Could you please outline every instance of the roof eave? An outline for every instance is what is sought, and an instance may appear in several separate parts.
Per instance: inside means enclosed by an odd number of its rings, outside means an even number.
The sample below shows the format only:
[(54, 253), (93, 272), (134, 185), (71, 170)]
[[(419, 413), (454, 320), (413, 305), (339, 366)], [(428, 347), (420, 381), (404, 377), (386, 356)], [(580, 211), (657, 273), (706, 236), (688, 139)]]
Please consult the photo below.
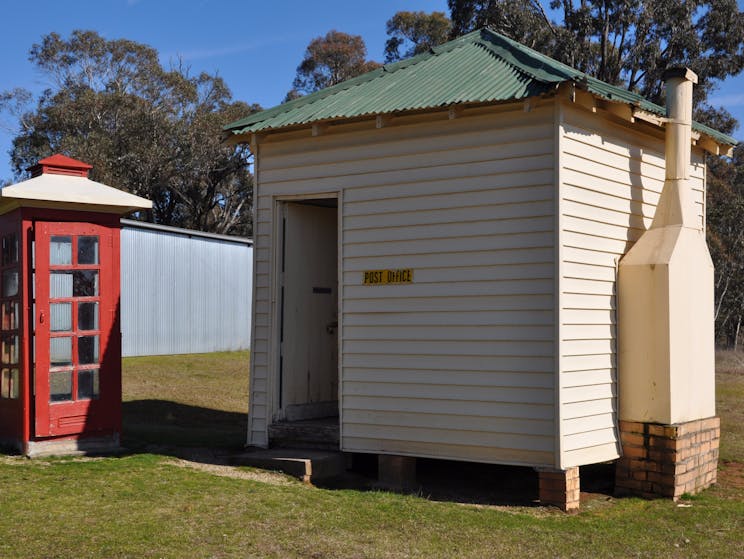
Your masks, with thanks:
[[(246, 128), (228, 132), (223, 134), (223, 142), (229, 145), (248, 144), (252, 143), (253, 139), (267, 134), (324, 128), (343, 123), (349, 123), (374, 120), (378, 117), (396, 117), (448, 111), (453, 107), (463, 108), (472, 108), (525, 102), (526, 98), (503, 101), (484, 103), (467, 103), (405, 111), (395, 111), (363, 115), (351, 118), (318, 119), (319, 120), (271, 128), (271, 127), (255, 129)], [(600, 102), (600, 108), (632, 124), (636, 119), (645, 122), (661, 129), (665, 126), (666, 118), (657, 114), (641, 109), (636, 104), (607, 98), (586, 92)], [(713, 155), (731, 156), (736, 143), (728, 143), (700, 130), (693, 130), (693, 144)], [(548, 98), (548, 94), (541, 97)]]
[(460, 110), (487, 107), (494, 107), (515, 104), (520, 104), (537, 97), (545, 99), (555, 96), (555, 89), (538, 96), (527, 96), (513, 99), (479, 102), (466, 102), (410, 109), (371, 113), (349, 117), (337, 117), (326, 119), (319, 119), (300, 123), (283, 125), (274, 127), (253, 128), (249, 126), (223, 134), (223, 141), (229, 145), (250, 142), (252, 137), (281, 132), (292, 132), (300, 130), (310, 130), (316, 127), (326, 128), (334, 125), (369, 121), (373, 121), (381, 117), (394, 118), (437, 113), (445, 113), (454, 109)]

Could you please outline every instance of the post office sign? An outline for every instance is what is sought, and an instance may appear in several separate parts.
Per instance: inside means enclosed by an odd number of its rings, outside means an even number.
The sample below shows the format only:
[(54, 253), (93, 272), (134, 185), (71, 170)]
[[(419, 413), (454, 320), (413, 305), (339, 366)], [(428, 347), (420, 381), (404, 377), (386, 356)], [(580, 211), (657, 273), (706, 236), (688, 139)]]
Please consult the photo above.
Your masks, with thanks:
[(413, 283), (413, 269), (385, 269), (383, 270), (372, 270), (363, 272), (363, 285), (379, 285), (398, 284)]

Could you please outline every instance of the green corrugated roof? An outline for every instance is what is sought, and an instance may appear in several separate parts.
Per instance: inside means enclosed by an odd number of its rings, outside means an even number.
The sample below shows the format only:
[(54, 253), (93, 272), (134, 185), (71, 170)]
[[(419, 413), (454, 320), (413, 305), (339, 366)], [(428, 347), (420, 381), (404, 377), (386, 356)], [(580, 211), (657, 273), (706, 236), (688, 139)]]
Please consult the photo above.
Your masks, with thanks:
[[(436, 109), (458, 104), (500, 102), (518, 100), (553, 91), (563, 82), (572, 82), (603, 99), (632, 105), (650, 113), (663, 116), (666, 110), (634, 93), (598, 80), (488, 29), (481, 29), (434, 48), (429, 52), (398, 63), (390, 64), (355, 78), (267, 110), (250, 115), (223, 128), (229, 134), (243, 134), (327, 121), (417, 110)], [(736, 139), (698, 123), (693, 123), (693, 128), (722, 144), (736, 145)]]

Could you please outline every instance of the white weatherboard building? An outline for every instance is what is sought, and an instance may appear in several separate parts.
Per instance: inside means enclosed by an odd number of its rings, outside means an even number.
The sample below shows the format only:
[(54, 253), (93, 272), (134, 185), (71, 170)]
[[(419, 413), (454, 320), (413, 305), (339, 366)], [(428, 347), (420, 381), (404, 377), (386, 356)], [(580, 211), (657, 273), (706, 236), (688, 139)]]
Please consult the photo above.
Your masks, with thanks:
[[(338, 426), (340, 450), (400, 457), (426, 457), (531, 466), (540, 470), (541, 498), (569, 509), (578, 506), (578, 466), (617, 459), (622, 455), (626, 429), (672, 428), (694, 418), (697, 428), (715, 433), (715, 413), (708, 401), (697, 409), (707, 417), (676, 416), (673, 426), (661, 416), (618, 416), (618, 394), (622, 394), (622, 368), (618, 373), (618, 264), (652, 224), (665, 182), (665, 133), (670, 131), (664, 109), (624, 90), (600, 82), (488, 30), (480, 30), (421, 55), (233, 123), (225, 129), (233, 142), (248, 142), (256, 158), (254, 291), (248, 444), (268, 447), (284, 426), (322, 418)], [(703, 235), (705, 220), (705, 152), (725, 153), (735, 141), (694, 122), (685, 142), (684, 186), (694, 223), (684, 224), (697, 238)], [(668, 494), (669, 480), (647, 480), (636, 492)], [(712, 339), (695, 340), (712, 356)]]

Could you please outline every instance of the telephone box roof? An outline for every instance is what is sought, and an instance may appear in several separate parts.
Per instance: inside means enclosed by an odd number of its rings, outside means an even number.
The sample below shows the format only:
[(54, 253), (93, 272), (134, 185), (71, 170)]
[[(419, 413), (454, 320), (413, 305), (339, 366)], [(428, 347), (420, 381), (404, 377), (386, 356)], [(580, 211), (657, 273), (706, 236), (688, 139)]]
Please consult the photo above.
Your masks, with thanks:
[(0, 189), (0, 214), (20, 206), (47, 207), (99, 211), (123, 215), (133, 211), (152, 208), (152, 201), (88, 179), (87, 174), (92, 167), (86, 163), (58, 154), (41, 160), (31, 168), (32, 178)]

